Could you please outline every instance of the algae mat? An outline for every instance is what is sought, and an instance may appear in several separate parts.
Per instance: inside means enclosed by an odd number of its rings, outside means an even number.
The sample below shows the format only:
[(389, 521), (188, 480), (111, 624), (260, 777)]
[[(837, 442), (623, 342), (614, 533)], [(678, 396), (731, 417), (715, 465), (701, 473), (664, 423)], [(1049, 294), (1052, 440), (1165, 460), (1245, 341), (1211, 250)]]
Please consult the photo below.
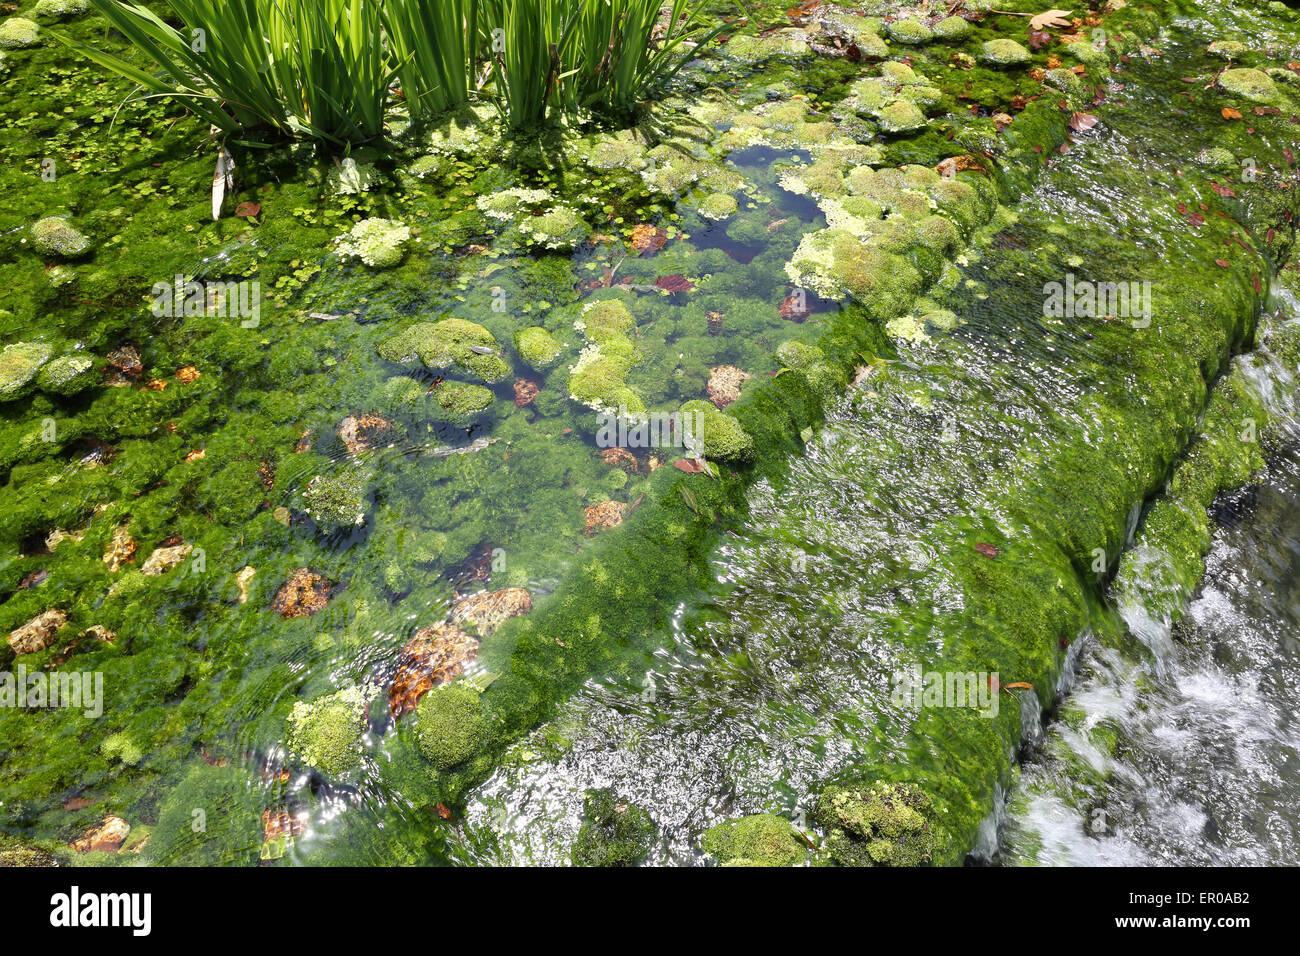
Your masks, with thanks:
[[(3, 713), (5, 833), (74, 862), (223, 862), (421, 862), (488, 859), (511, 835), (528, 787), (500, 797), (505, 772), (572, 745), (562, 719), (515, 743), (593, 677), (641, 702), (654, 654), (672, 648), (686, 607), (715, 605), (710, 548), (768, 496), (851, 378), (879, 446), (860, 462), (884, 525), (861, 540), (860, 583), (888, 596), (871, 649), (1016, 675), (1049, 696), (1061, 638), (1096, 610), (1079, 570), (1099, 547), (1113, 566), (1124, 540), (1123, 516), (1164, 480), (1227, 353), (1248, 343), (1253, 307), (1290, 240), (1286, 152), (1295, 95), (1283, 50), (1295, 34), (1285, 9), (1246, 15), (1261, 39), (1223, 58), (1188, 40), (1183, 76), (1145, 69), (1163, 56), (1156, 12), (1117, 6), (1037, 49), (1019, 19), (978, 10), (916, 37), (899, 7), (869, 13), (829, 8), (759, 35), (754, 25), (684, 73), (650, 133), (561, 131), (533, 142), (505, 142), (485, 111), (416, 132), (392, 118), (398, 148), (325, 158), (304, 147), (235, 151), (238, 187), (214, 224), (207, 189), (216, 152), (190, 118), (155, 101), (115, 110), (125, 91), (45, 41), (8, 50), (4, 174), (23, 203), (3, 206), (4, 334), (4, 629), (14, 671), (104, 676), (103, 714), (35, 707)], [(811, 833), (834, 841), (842, 814), (873, 787), (820, 790), (839, 768), (887, 778), (917, 840), (870, 860), (840, 838), (840, 862), (952, 861), (968, 848), (1019, 730), (1018, 713), (969, 726), (947, 714), (904, 723), (861, 713), (809, 723), (799, 711), (794, 671), (780, 718), (818, 742), (816, 772), (770, 771), (776, 789), (670, 819), (667, 794), (615, 795), (605, 766), (559, 807), (577, 863), (635, 862), (661, 832), (679, 860), (717, 817), (812, 809)], [(1077, 150), (1114, 148), (1131, 86), (1165, 104), (1191, 94), (1168, 118), (1204, 130), (1204, 149), (1175, 152), (1171, 127), (1155, 127), (1165, 203), (1155, 204), (1141, 163), (1094, 184), (1151, 231), (1145, 241), (1074, 226), (1087, 195), (1052, 195), (1032, 230), (1003, 209)], [(1152, 282), (1152, 325), (1042, 320), (1041, 279), (1105, 262), (1118, 279)], [(825, 615), (799, 654), (837, 662), (833, 588), (807, 607)], [(795, 862), (777, 816), (735, 824), (710, 850), (775, 835), (780, 860)], [(686, 665), (699, 707), (733, 708), (706, 659)], [(954, 452), (917, 456), (914, 442), (960, 406)], [(617, 412), (652, 415), (643, 435), (603, 431)], [(111, 46), (91, 18), (48, 27)], [(899, 613), (892, 602), (921, 606), (938, 593), (965, 607)], [(937, 506), (924, 522), (907, 518), (908, 489)], [(834, 537), (836, 512), (813, 496), (808, 511)], [(907, 583), (897, 554), (926, 568)], [(1027, 416), (996, 396), (1026, 393)], [(971, 577), (987, 592), (964, 603)]]

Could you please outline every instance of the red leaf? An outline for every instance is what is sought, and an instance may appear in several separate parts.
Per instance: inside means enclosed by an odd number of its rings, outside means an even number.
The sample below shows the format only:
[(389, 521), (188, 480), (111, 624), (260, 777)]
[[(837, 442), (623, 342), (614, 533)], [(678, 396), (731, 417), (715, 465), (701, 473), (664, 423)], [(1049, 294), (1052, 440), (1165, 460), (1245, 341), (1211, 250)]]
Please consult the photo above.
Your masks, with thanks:
[(994, 545), (986, 543), (978, 543), (973, 546), (983, 556), (990, 558), (996, 557), (999, 553), (999, 549)]
[(1226, 261), (1221, 259), (1215, 259), (1214, 261), (1216, 265), (1224, 268), (1228, 268), (1230, 264)]
[(1071, 117), (1068, 124), (1074, 131), (1084, 131), (1092, 128), (1098, 123), (1098, 118), (1094, 115), (1081, 112), (1074, 112)]
[(1242, 119), (1242, 113), (1235, 109), (1228, 107), (1223, 107), (1221, 110), (1221, 114), (1225, 120)]
[(685, 473), (692, 474), (702, 473), (705, 469), (703, 462), (697, 459), (687, 459), (683, 458), (673, 462), (674, 467)]
[(254, 201), (243, 201), (237, 207), (234, 214), (238, 217), (249, 218), (253, 218), (259, 215), (261, 211), (261, 205)]
[(694, 288), (694, 283), (683, 276), (679, 275), (672, 275), (655, 279), (655, 285), (660, 289), (673, 293), (688, 291)]

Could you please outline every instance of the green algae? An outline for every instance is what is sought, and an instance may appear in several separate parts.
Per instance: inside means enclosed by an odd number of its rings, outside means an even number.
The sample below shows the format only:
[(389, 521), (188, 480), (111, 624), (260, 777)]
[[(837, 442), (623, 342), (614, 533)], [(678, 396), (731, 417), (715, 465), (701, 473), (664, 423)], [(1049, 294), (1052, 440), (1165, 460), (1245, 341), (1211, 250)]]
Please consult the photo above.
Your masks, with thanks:
[(705, 832), (701, 840), (703, 850), (725, 866), (793, 866), (807, 858), (806, 848), (801, 844), (789, 822), (771, 814), (757, 814), (723, 821)]
[(417, 708), (415, 734), (420, 753), (434, 766), (441, 769), (449, 769), (465, 761), (478, 753), (487, 734), (487, 727), (478, 692), (469, 686), (462, 684), (436, 688), (422, 698)]
[(330, 777), (342, 777), (357, 769), (362, 756), (361, 737), (364, 727), (365, 697), (359, 688), (344, 688), (334, 694), (308, 702), (297, 701), (288, 719), (287, 748), (308, 766)]
[(584, 822), (573, 844), (572, 859), (574, 865), (592, 867), (614, 867), (634, 865), (646, 855), (658, 830), (648, 813), (640, 807), (619, 799), (613, 791), (602, 789), (589, 791), (584, 798)]

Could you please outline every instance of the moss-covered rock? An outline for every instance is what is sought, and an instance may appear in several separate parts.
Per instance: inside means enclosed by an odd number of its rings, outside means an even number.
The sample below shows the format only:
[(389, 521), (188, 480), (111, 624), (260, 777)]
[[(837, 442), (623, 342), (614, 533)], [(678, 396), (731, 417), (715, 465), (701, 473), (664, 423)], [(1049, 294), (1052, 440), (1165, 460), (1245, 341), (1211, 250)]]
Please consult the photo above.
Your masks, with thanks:
[(431, 417), (436, 420), (464, 426), (469, 424), (473, 419), (491, 407), (495, 399), (494, 393), (484, 386), (459, 382), (447, 381), (439, 384), (429, 395)]
[(515, 348), (521, 359), (534, 368), (539, 370), (544, 369), (554, 364), (564, 349), (563, 345), (543, 327), (534, 326), (517, 331), (514, 335)]
[(338, 237), (338, 252), (345, 257), (358, 258), (369, 267), (377, 269), (391, 268), (401, 264), (406, 255), (406, 248), (411, 237), (410, 228), (397, 221), (380, 218), (369, 218), (356, 223), (347, 234)]
[(804, 375), (817, 392), (827, 395), (839, 390), (845, 384), (833, 365), (827, 361), (824, 354), (820, 348), (797, 340), (790, 340), (778, 347), (776, 354), (777, 360), (786, 368)]
[(960, 42), (966, 40), (974, 30), (970, 22), (960, 16), (951, 16), (940, 20), (931, 28), (936, 38), (945, 42)]
[(32, 11), (33, 16), (51, 19), (63, 19), (78, 16), (87, 12), (89, 8), (88, 0), (38, 0)]
[(1247, 50), (1246, 45), (1238, 41), (1225, 40), (1211, 42), (1207, 48), (1207, 52), (1231, 61), (1241, 57)]
[(886, 24), (885, 29), (889, 37), (897, 42), (909, 45), (918, 45), (926, 43), (933, 39), (933, 32), (920, 19), (909, 17), (902, 17)]
[(79, 393), (94, 384), (96, 377), (95, 362), (89, 355), (71, 354), (53, 359), (42, 368), (37, 377), (37, 386), (43, 391), (55, 395), (69, 396)]
[(12, 49), (33, 46), (39, 42), (40, 27), (36, 22), (20, 17), (12, 17), (0, 24), (0, 48)]
[(24, 343), (20, 342), (4, 347), (0, 352), (0, 402), (13, 400), (21, 397), (29, 391), (38, 374), (52, 354), (52, 347), (44, 343)]
[(1270, 103), (1278, 100), (1278, 92), (1272, 79), (1265, 73), (1259, 70), (1246, 68), (1236, 68), (1226, 70), (1218, 76), (1218, 86), (1227, 92), (1255, 102)]
[(31, 234), (34, 248), (42, 255), (55, 256), (67, 259), (79, 257), (88, 251), (90, 247), (89, 239), (69, 223), (65, 217), (54, 216), (41, 219), (32, 225)]
[(646, 411), (645, 403), (627, 384), (628, 374), (641, 358), (641, 353), (631, 338), (636, 326), (635, 320), (622, 298), (607, 298), (587, 303), (574, 328), (592, 344), (584, 348), (576, 364), (571, 368), (568, 383), (569, 394), (574, 400), (600, 411), (639, 413)]
[(738, 210), (738, 203), (735, 197), (726, 193), (716, 193), (708, 196), (700, 204), (698, 208), (700, 215), (707, 219), (718, 221), (725, 220), (736, 214)]
[(985, 42), (981, 48), (981, 58), (985, 63), (997, 67), (1004, 67), (1022, 65), (1029, 62), (1032, 58), (1030, 52), (1017, 41), (1006, 38), (997, 38)]
[(815, 809), (815, 819), (827, 832), (825, 850), (833, 861), (843, 866), (917, 866), (933, 860), (942, 838), (936, 825), (932, 823), (933, 807), (928, 796), (914, 785), (877, 782), (868, 784), (834, 784), (826, 787), (819, 795)]
[(472, 757), (482, 746), (486, 738), (487, 726), (478, 692), (466, 684), (453, 684), (436, 687), (421, 698), (417, 707), (415, 727), (416, 742), (421, 753), (430, 763), (441, 769), (449, 769)]
[(511, 371), (509, 365), (500, 354), (501, 349), (492, 333), (479, 324), (456, 318), (450, 318), (432, 323), (418, 323), (380, 343), (377, 350), (381, 358), (402, 365), (419, 359), (428, 368), (437, 370), (458, 368), (475, 376), (485, 383), (495, 383), (507, 377)]
[(694, 400), (683, 405), (681, 410), (684, 415), (699, 416), (693, 419), (696, 423), (694, 439), (702, 444), (702, 451), (705, 457), (718, 461), (738, 465), (748, 464), (754, 457), (754, 441), (735, 417), (719, 409), (710, 402), (702, 400)]
[(804, 860), (807, 854), (789, 822), (771, 814), (758, 814), (740, 818), (725, 820), (706, 831), (702, 839), (702, 849), (722, 864), (730, 866), (792, 866)]
[(309, 702), (297, 701), (288, 718), (286, 743), (290, 752), (304, 763), (329, 777), (338, 778), (346, 776), (360, 765), (362, 753), (362, 737), (365, 727), (366, 698), (360, 688), (348, 687), (335, 693)]
[(369, 508), (367, 489), (368, 479), (364, 472), (355, 467), (346, 467), (338, 471), (313, 478), (304, 490), (302, 496), (304, 512), (326, 531), (353, 528), (364, 524)]
[(572, 859), (575, 866), (598, 867), (631, 866), (642, 860), (649, 851), (657, 834), (657, 828), (647, 812), (636, 805), (620, 799), (609, 789), (588, 790), (584, 797), (584, 822), (573, 844)]
[(560, 251), (569, 251), (586, 240), (591, 234), (591, 229), (574, 208), (559, 203), (539, 215), (523, 219), (518, 226), (534, 247)]

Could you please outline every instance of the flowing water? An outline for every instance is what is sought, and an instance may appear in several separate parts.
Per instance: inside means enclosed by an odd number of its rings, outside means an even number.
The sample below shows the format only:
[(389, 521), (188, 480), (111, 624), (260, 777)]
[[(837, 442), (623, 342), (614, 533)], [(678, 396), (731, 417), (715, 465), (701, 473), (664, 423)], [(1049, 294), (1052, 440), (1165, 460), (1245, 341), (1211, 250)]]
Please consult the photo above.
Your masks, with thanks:
[[(963, 263), (963, 286), (948, 306), (961, 318), (955, 333), (936, 333), (946, 358), (903, 344), (883, 403), (879, 376), (868, 370), (788, 474), (753, 490), (748, 519), (713, 553), (718, 585), (684, 603), (641, 678), (591, 683), (550, 724), (533, 734), (476, 793), (461, 854), (474, 861), (558, 863), (582, 821), (582, 794), (602, 786), (651, 810), (662, 835), (652, 862), (700, 863), (697, 834), (720, 818), (768, 810), (808, 825), (810, 788), (863, 757), (904, 762), (918, 753), (906, 737), (911, 714), (892, 699), (896, 674), (912, 660), (893, 637), (901, 627), (934, 627), (963, 604), (946, 550), (951, 528), (980, 520), (1013, 521), (1004, 504), (1029, 477), (1018, 469), (1103, 425), (1060, 412), (1092, 387), (1089, 337), (1041, 318), (1041, 281), (1087, 264), (1090, 274), (1125, 279), (1159, 271), (1156, 264), (1192, 254), (1178, 216), (1163, 198), (1200, 148), (1162, 107), (1200, 45), (1186, 35), (1160, 43), (1165, 58), (1136, 68), (1113, 88), (1105, 125), (1063, 157), (993, 245), (999, 259)], [(1119, 727), (1118, 755), (1084, 754), (1104, 765), (1105, 779), (1080, 798), (1075, 766), (1051, 762), (1052, 740), (1070, 732), (1022, 694), (1026, 769), (1007, 794), (1000, 784), (970, 861), (1077, 863), (1297, 863), (1297, 726), (1291, 702), (1300, 686), (1296, 638), (1300, 460), (1290, 452), (1274, 461), (1267, 478), (1248, 500), (1220, 510), (1230, 521), (1216, 539), (1208, 576), (1183, 623), (1153, 656), (1133, 637), (1120, 652), (1086, 632), (1073, 637), (1062, 685), (1066, 705)], [(1290, 372), (1273, 364), (1255, 383), (1263, 394), (1291, 382)], [(1094, 611), (1121, 631), (1125, 620), (1096, 587)], [(1018, 250), (1044, 248), (1066, 232), (1069, 254), (1016, 255)], [(1134, 500), (1128, 519), (1129, 541), (1140, 522), (1142, 501)], [(966, 408), (997, 409), (1000, 415), (971, 417)], [(1127, 618), (1137, 630), (1144, 612), (1130, 607)], [(945, 740), (927, 742), (941, 756)]]

